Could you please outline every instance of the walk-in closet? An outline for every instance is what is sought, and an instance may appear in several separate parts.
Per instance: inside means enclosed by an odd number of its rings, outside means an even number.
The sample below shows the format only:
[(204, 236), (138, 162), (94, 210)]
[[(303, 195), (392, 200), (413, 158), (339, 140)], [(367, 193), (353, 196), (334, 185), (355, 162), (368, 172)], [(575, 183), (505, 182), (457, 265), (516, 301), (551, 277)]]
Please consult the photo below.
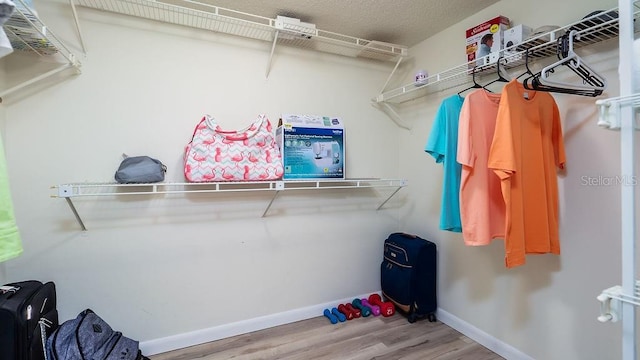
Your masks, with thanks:
[[(636, 307), (640, 304), (637, 263), (638, 149), (640, 122), (640, 1), (617, 0), (484, 0), (450, 9), (446, 1), (420, 0), (315, 3), (241, 0), (0, 0), (0, 6), (14, 3), (16, 11), (3, 23), (0, 45), (0, 285), (25, 280), (53, 281), (56, 285), (58, 316), (61, 323), (90, 308), (125, 335), (138, 341), (142, 352), (153, 359), (169, 359), (167, 352), (182, 350), (181, 356), (196, 356), (194, 345), (214, 354), (218, 346), (229, 354), (236, 346), (245, 350), (238, 358), (304, 358), (308, 349), (317, 358), (411, 358), (411, 346), (436, 359), (459, 358), (569, 360), (638, 359)], [(242, 137), (262, 123), (274, 137), (258, 145), (297, 146), (277, 137), (277, 129), (286, 129), (290, 114), (319, 115), (341, 136), (312, 150), (325, 175), (338, 168), (339, 177), (291, 178), (291, 162), (249, 178), (252, 154), (240, 152), (246, 182), (212, 169), (211, 181), (188, 181), (202, 160), (188, 151), (207, 120)], [(358, 319), (330, 324), (322, 309), (380, 292), (384, 240), (395, 231), (418, 235), (437, 244), (437, 320), (411, 323), (394, 318)], [(513, 89), (549, 102), (553, 111), (532, 109), (549, 127), (514, 122), (495, 133), (506, 112), (530, 115), (523, 108), (497, 109)], [(113, 177), (125, 156), (148, 156), (162, 162), (164, 180), (153, 183), (117, 183)], [(509, 19), (492, 39), (504, 45), (483, 57), (475, 56), (485, 39), (470, 47), (468, 30), (491, 19)], [(498, 151), (515, 148), (513, 154), (552, 163), (543, 176)], [(482, 190), (469, 190), (469, 177), (484, 174), (498, 195), (477, 200)], [(448, 21), (440, 29), (409, 35), (410, 25), (435, 16)], [(487, 116), (497, 121), (483, 146), (473, 133)], [(468, 103), (481, 93), (496, 104), (492, 113)], [(504, 43), (507, 29), (530, 29), (517, 43)], [(539, 234), (546, 241), (543, 247), (518, 248), (516, 231), (531, 245)], [(434, 132), (455, 122), (456, 137), (435, 139)], [(469, 221), (496, 221), (498, 227), (484, 228)], [(439, 349), (449, 342), (451, 353), (428, 351), (430, 344)], [(480, 208), (477, 204), (495, 200), (507, 202)], [(463, 217), (450, 224), (446, 211)], [(457, 113), (441, 114), (447, 106), (457, 107)], [(529, 204), (543, 197), (549, 207)], [(439, 145), (458, 152), (438, 153)], [(204, 147), (216, 155), (213, 141)], [(520, 184), (534, 190), (520, 193)]]

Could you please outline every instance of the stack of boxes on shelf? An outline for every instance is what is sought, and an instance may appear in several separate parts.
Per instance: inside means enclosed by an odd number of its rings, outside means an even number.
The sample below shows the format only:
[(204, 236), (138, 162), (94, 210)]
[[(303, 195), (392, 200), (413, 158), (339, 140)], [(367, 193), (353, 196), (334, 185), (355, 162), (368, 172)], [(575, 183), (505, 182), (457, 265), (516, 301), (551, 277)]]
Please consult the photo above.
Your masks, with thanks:
[(512, 27), (504, 32), (504, 46), (506, 55), (512, 55), (518, 52), (517, 48), (519, 44), (523, 43), (531, 34), (533, 30), (531, 27), (524, 25), (520, 24)]
[(466, 31), (466, 48), (467, 60), (469, 63), (469, 68), (491, 64), (496, 62), (499, 56), (499, 51), (503, 49), (504, 45), (503, 35), (510, 25), (510, 20), (504, 16), (499, 16), (471, 28)]

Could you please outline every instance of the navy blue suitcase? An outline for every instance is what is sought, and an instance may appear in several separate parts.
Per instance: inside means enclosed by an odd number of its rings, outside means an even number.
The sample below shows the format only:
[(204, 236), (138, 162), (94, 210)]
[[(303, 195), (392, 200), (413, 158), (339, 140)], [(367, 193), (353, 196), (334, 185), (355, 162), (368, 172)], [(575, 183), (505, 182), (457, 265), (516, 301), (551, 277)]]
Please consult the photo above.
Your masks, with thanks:
[(394, 304), (398, 310), (406, 315), (409, 322), (413, 323), (419, 318), (427, 318), (432, 322), (436, 322), (437, 296), (436, 292), (437, 270), (437, 252), (435, 244), (418, 236), (404, 233), (392, 233), (384, 242), (384, 256), (381, 266), (381, 287), (383, 296)]
[(39, 281), (32, 280), (8, 284), (0, 287), (0, 360), (45, 360), (44, 341), (58, 325), (58, 314), (57, 310), (55, 284), (51, 282), (43, 283)]

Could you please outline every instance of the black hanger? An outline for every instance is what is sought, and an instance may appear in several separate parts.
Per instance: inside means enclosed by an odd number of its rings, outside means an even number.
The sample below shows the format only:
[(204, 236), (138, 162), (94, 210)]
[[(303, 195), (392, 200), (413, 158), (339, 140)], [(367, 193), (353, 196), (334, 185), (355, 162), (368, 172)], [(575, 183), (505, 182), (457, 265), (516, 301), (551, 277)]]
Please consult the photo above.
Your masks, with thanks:
[(491, 91), (485, 87), (489, 85), (499, 81), (502, 82), (507, 82), (511, 81), (505, 78), (504, 78), (500, 70), (500, 61), (504, 59), (502, 56), (498, 58), (496, 65), (496, 71), (498, 78), (484, 85), (483, 88), (488, 91)]
[(602, 94), (602, 90), (581, 90), (550, 86), (542, 84), (537, 76), (533, 76), (535, 77), (528, 78), (524, 80), (523, 84), (526, 89), (531, 90), (548, 92), (561, 93), (575, 95), (594, 97), (598, 96)]
[(530, 70), (529, 65), (529, 48), (527, 48), (525, 54), (525, 72), (524, 72), (516, 77), (515, 79), (519, 79), (524, 76), (528, 74), (531, 78), (532, 77), (536, 75)]
[(474, 67), (472, 71), (472, 73), (473, 85), (465, 89), (458, 92), (458, 95), (461, 95), (462, 93), (472, 89), (480, 88), (484, 87), (476, 82), (476, 67)]

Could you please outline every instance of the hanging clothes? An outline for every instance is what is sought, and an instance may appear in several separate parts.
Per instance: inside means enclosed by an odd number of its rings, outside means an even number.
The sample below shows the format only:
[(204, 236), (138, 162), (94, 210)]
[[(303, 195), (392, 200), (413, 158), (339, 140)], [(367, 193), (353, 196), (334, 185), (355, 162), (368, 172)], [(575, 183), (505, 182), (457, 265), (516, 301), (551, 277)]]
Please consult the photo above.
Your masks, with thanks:
[(439, 229), (455, 232), (462, 232), (462, 227), (460, 217), (460, 212), (459, 197), (461, 165), (456, 161), (457, 155), (458, 126), (460, 111), (463, 104), (464, 98), (456, 94), (443, 100), (438, 109), (427, 143), (424, 150), (433, 157), (437, 163), (442, 163), (444, 172), (443, 179), (443, 189), (442, 193), (440, 221)]
[(489, 245), (494, 238), (504, 238), (505, 232), (505, 204), (502, 196), (500, 179), (488, 166), (489, 153), (494, 134), (501, 95), (492, 93), (480, 88), (468, 94), (465, 99), (460, 115), (458, 134), (458, 140), (457, 161), (462, 165), (460, 187), (460, 211), (463, 233), (463, 238), (466, 245), (471, 246)]
[(22, 253), (23, 249), (20, 235), (15, 221), (9, 185), (2, 140), (0, 135), (0, 262), (2, 262), (16, 257)]
[(512, 80), (503, 89), (496, 122), (496, 127), (490, 150), (488, 165), (500, 177), (503, 197), (506, 205), (505, 262), (508, 268), (526, 264), (525, 254), (560, 254), (558, 208), (558, 190), (556, 168), (563, 168), (566, 161), (558, 106), (552, 96), (547, 92), (528, 90), (516, 80)]

